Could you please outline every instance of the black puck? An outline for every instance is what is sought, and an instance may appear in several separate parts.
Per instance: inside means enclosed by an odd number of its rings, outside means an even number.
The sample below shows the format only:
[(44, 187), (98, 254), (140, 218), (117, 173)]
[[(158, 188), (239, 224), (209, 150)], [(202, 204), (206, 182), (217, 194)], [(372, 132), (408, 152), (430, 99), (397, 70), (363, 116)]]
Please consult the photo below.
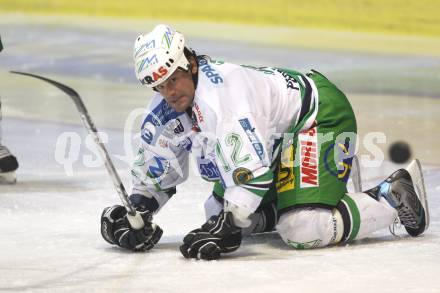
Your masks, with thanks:
[(401, 164), (406, 162), (410, 159), (411, 155), (411, 150), (409, 144), (403, 141), (399, 141), (392, 143), (389, 148), (389, 156), (392, 162)]

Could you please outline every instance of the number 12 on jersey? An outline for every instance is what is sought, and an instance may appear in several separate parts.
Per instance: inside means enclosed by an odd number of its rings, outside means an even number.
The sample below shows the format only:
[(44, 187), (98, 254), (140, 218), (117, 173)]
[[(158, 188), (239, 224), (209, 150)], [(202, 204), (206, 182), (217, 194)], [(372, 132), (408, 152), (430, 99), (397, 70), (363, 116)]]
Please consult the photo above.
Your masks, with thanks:
[[(228, 148), (227, 150), (230, 158), (234, 166), (234, 169), (246, 163), (247, 162), (251, 161), (252, 157), (251, 154), (241, 154), (243, 143), (242, 139), (239, 134), (233, 133), (229, 133), (225, 139), (225, 144)], [(221, 166), (226, 173), (232, 170), (231, 164), (229, 164), (224, 151), (221, 146), (220, 142), (217, 142), (215, 148), (216, 156), (218, 159)]]

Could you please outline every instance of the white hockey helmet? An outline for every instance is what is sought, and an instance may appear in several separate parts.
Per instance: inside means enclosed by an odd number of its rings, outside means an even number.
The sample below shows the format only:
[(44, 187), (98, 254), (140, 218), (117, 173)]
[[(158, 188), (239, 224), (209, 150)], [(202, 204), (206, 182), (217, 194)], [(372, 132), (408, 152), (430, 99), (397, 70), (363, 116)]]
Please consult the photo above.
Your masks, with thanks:
[(134, 45), (134, 52), (133, 56), (135, 65), (135, 72), (136, 76), (141, 83), (152, 88), (163, 82), (179, 67), (185, 70), (189, 69), (190, 64), (184, 53), (185, 43), (185, 39), (183, 35), (167, 25), (158, 24), (151, 32), (138, 36)]

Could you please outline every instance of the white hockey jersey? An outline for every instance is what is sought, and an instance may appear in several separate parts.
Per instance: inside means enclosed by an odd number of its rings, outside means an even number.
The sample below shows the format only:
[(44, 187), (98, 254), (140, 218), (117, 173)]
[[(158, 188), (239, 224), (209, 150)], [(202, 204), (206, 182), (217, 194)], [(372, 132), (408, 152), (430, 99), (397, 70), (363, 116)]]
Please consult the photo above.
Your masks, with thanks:
[(262, 198), (273, 181), (272, 163), (275, 159), (274, 144), (284, 133), (292, 131), (292, 126), (299, 126), (298, 130), (310, 128), (317, 115), (318, 96), (313, 81), (301, 74), (267, 67), (257, 68), (220, 62), (211, 62), (204, 58), (199, 58), (198, 81), (192, 108), (191, 118), (187, 113), (176, 113), (159, 94), (154, 97), (142, 126), (142, 143), (132, 171), (134, 178), (134, 186), (133, 193), (152, 194), (161, 206), (169, 199), (169, 190), (184, 181), (188, 174), (189, 152), (193, 153), (197, 160), (200, 174), (205, 179), (212, 181), (220, 180), (225, 190), (225, 199), (252, 212), (257, 208)]

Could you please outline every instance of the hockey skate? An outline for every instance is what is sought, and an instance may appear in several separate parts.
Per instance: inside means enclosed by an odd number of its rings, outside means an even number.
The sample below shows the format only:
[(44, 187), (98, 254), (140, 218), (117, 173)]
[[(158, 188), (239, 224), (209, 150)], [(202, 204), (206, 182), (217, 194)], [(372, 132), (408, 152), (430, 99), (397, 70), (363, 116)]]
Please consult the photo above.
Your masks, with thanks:
[(397, 210), (400, 223), (404, 226), (409, 235), (414, 237), (423, 233), (429, 227), (429, 213), (422, 171), (420, 163), (417, 159), (412, 161), (410, 165), (405, 169), (400, 169), (396, 171), (383, 182), (374, 188), (367, 191), (368, 194), (378, 200), (383, 196), (391, 206)]
[(0, 145), (0, 184), (12, 184), (16, 183), (16, 178), (15, 171), (18, 167), (18, 163), (16, 158), (9, 151), (5, 146)]

